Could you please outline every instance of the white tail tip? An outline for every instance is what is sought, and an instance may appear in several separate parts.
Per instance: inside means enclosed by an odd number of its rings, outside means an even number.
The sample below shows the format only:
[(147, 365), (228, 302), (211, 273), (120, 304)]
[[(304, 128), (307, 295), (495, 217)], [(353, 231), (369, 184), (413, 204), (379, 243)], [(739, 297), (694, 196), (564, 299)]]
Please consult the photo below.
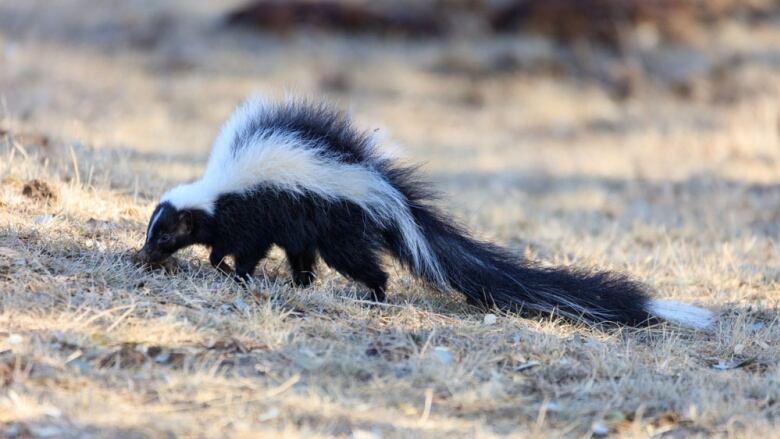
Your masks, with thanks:
[(713, 323), (714, 317), (713, 313), (705, 309), (675, 301), (665, 300), (651, 300), (647, 309), (651, 315), (685, 326), (699, 329), (703, 329), (709, 327)]

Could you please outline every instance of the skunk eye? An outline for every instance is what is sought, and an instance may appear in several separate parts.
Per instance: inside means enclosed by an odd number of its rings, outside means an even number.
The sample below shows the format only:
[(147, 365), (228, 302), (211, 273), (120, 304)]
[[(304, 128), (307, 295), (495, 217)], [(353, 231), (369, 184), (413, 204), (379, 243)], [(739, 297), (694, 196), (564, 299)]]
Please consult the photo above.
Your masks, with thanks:
[(171, 235), (169, 234), (162, 234), (158, 239), (158, 243), (166, 243), (171, 240)]

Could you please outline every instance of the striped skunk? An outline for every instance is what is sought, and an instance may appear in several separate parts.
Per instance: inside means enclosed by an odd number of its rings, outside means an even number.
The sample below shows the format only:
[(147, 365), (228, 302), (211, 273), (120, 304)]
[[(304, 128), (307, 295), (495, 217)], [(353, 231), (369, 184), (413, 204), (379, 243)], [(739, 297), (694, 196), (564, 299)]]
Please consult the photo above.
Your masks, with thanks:
[[(460, 291), (471, 305), (498, 308), (514, 312), (549, 313), (588, 322), (640, 325), (664, 319), (695, 328), (705, 328), (713, 321), (710, 311), (676, 302), (651, 299), (644, 286), (620, 274), (567, 268), (548, 268), (515, 256), (500, 246), (476, 240), (431, 205), (432, 195), (418, 178), (414, 168), (398, 166), (380, 152), (371, 136), (354, 128), (349, 118), (325, 105), (295, 100), (273, 103), (254, 98), (240, 106), (222, 128), (215, 141), (202, 179), (175, 187), (163, 195), (150, 220), (142, 256), (148, 262), (162, 261), (180, 249), (197, 243), (211, 247), (210, 263), (220, 271), (246, 281), (273, 244), (285, 250), (295, 285), (306, 286), (313, 281), (317, 257), (343, 275), (367, 285), (374, 301), (384, 301), (388, 276), (380, 264), (380, 254), (389, 254), (429, 285), (440, 291)], [(234, 269), (224, 261), (227, 256), (233, 256)]]

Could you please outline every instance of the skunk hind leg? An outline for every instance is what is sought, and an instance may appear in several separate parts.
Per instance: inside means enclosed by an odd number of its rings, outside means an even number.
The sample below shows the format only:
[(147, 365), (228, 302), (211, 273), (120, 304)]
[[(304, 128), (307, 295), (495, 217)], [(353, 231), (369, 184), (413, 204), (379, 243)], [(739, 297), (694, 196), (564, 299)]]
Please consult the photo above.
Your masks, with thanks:
[(255, 247), (248, 251), (240, 253), (234, 255), (235, 265), (235, 276), (237, 280), (244, 282), (250, 281), (257, 265), (267, 254), (270, 249), (271, 245), (269, 242), (268, 244)]
[(320, 254), (325, 263), (343, 275), (362, 283), (372, 290), (370, 298), (374, 301), (379, 302), (384, 302), (386, 298), (385, 291), (388, 275), (382, 268), (378, 256), (376, 252), (365, 249), (359, 254), (350, 252), (343, 249), (332, 249), (320, 248)]

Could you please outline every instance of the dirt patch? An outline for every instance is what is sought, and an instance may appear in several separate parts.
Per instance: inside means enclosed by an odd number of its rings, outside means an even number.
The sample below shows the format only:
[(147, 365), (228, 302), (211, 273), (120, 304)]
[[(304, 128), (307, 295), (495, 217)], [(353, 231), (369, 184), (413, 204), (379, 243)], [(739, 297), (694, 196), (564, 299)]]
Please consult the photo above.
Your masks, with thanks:
[(226, 18), (227, 23), (231, 25), (251, 26), (282, 33), (288, 33), (300, 26), (327, 30), (349, 32), (372, 32), (382, 34), (396, 34), (420, 36), (439, 34), (445, 30), (444, 16), (431, 7), (417, 10), (410, 10), (410, 5), (396, 5), (356, 4), (352, 2), (330, 1), (313, 2), (307, 1), (291, 1), (281, 2), (274, 0), (254, 1), (229, 13)]
[(59, 191), (43, 180), (33, 179), (24, 184), (22, 191), (22, 194), (27, 197), (36, 201), (56, 202), (59, 198)]
[(289, 33), (299, 28), (313, 28), (326, 31), (350, 33), (358, 32), (385, 35), (428, 36), (442, 37), (467, 32), (497, 33), (530, 32), (551, 37), (562, 44), (586, 40), (619, 50), (625, 45), (626, 33), (643, 26), (664, 40), (678, 42), (691, 42), (710, 25), (737, 19), (752, 23), (768, 20), (778, 10), (773, 2), (742, 0), (724, 0), (717, 2), (700, 2), (692, 0), (659, 0), (651, 2), (639, 0), (511, 0), (498, 2), (486, 0), (409, 2), (366, 2), (347, 0), (327, 0), (314, 2), (303, 0), (257, 0), (241, 6), (225, 15), (228, 25), (249, 26), (277, 33)]

